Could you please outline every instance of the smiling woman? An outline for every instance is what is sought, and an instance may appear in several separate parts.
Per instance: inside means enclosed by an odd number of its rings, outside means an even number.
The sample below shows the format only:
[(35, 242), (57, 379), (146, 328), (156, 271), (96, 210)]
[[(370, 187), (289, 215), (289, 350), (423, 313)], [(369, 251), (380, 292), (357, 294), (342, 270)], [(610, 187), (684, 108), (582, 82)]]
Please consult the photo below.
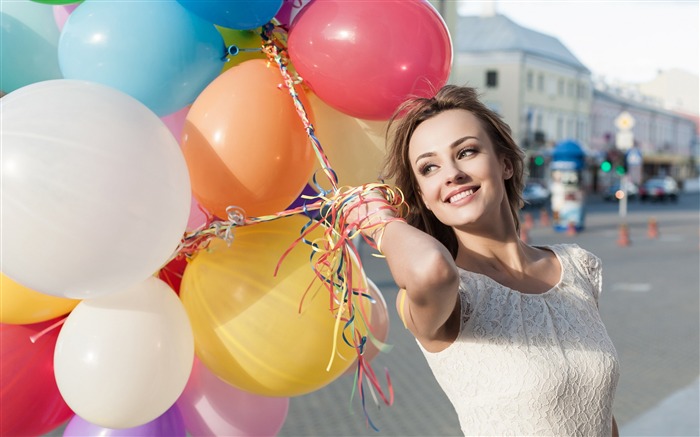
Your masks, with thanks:
[(372, 193), (372, 200), (349, 209), (348, 222), (384, 223), (363, 230), (366, 236), (379, 241), (396, 284), (401, 288), (396, 302), (401, 319), (415, 337), (435, 377), (454, 406), (465, 435), (618, 435), (611, 408), (619, 374), (617, 354), (598, 313), (598, 298), (602, 288), (600, 258), (575, 245), (529, 246), (518, 238), (518, 213), (522, 205), (523, 175), (523, 154), (511, 137), (509, 128), (497, 115), (480, 102), (474, 89), (447, 85), (433, 97), (413, 99), (400, 106), (391, 122), (384, 177), (395, 180), (409, 207), (405, 222), (396, 218), (394, 210), (381, 203), (382, 192)]

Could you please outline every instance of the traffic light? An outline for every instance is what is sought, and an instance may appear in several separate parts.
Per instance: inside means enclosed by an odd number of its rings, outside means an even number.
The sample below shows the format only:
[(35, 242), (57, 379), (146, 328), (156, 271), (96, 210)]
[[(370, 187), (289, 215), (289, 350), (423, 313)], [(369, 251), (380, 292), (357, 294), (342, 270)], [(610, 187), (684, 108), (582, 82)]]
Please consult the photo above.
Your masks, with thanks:
[(612, 165), (610, 161), (608, 160), (606, 160), (601, 163), (600, 167), (603, 172), (610, 172), (612, 168)]
[(534, 158), (534, 164), (539, 167), (540, 165), (541, 167), (544, 163), (544, 157), (540, 155), (539, 155)]
[(615, 171), (618, 175), (622, 176), (626, 173), (625, 166), (623, 165), (618, 165), (615, 167)]

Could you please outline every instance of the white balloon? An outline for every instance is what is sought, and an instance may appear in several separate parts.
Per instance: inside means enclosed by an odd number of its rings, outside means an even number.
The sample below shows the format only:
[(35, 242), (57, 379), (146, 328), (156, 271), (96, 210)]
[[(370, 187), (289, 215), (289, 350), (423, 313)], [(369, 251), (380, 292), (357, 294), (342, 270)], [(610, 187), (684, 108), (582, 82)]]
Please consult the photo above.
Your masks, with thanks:
[(74, 298), (89, 298), (123, 289), (146, 279), (167, 262), (182, 238), (188, 221), (191, 193), (188, 170), (178, 144), (162, 121), (144, 105), (122, 92), (96, 83), (62, 79), (36, 83), (16, 90), (0, 100), (3, 124), (1, 133), (3, 273), (33, 290), (52, 295)]
[(194, 341), (191, 326), (183, 306), (175, 293), (163, 281), (151, 276), (145, 281), (126, 290), (83, 301), (71, 312), (61, 329), (55, 348), (54, 365), (56, 380), (61, 395), (74, 412), (87, 421), (108, 428), (128, 428), (142, 425), (158, 417), (174, 404), (185, 388), (194, 360)]

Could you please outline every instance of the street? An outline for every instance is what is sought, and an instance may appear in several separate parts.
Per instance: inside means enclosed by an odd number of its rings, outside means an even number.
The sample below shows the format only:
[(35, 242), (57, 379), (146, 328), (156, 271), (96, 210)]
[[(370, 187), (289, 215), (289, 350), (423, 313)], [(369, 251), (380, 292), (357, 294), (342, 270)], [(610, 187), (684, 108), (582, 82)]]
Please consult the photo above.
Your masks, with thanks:
[[(627, 217), (630, 245), (626, 247), (618, 245), (620, 217), (617, 203), (606, 203), (596, 197), (587, 199), (585, 230), (574, 236), (558, 233), (540, 223), (540, 210), (525, 210), (533, 215), (534, 225), (529, 234), (530, 243), (537, 245), (572, 242), (598, 255), (603, 261), (604, 290), (600, 302), (601, 314), (621, 359), (621, 374), (614, 406), (614, 414), (623, 436), (626, 429), (635, 429), (635, 435), (699, 435), (697, 391), (692, 389), (700, 372), (700, 225), (700, 196), (696, 193), (682, 194), (678, 203), (629, 203)], [(346, 376), (311, 394), (291, 399), (288, 417), (279, 436), (344, 436), (367, 435), (403, 436), (440, 436), (461, 435), (455, 413), (446, 397), (442, 394), (412, 336), (402, 326), (393, 307), (397, 289), (383, 260), (371, 256), (369, 248), (360, 246), (365, 271), (381, 290), (388, 304), (390, 316), (389, 344), (394, 348), (378, 356), (372, 363), (379, 376), (388, 367), (395, 395), (394, 405), (376, 407), (371, 394), (366, 393), (367, 412), (379, 433), (366, 426), (357, 393), (351, 402), (353, 377)], [(671, 415), (646, 415), (666, 399), (690, 385), (692, 405)], [(654, 239), (648, 237), (648, 222), (654, 218), (660, 235)], [(637, 426), (635, 420), (642, 417), (653, 425), (646, 433)]]

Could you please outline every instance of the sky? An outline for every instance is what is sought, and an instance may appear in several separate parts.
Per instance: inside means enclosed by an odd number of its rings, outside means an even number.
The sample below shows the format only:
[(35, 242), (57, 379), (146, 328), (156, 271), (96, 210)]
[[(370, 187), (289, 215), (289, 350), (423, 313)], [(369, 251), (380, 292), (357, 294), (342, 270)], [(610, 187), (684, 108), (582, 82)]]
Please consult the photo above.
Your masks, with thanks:
[[(681, 69), (697, 75), (699, 70), (700, 42), (700, 16), (698, 0), (675, 1), (607, 0), (554, 0), (544, 1), (522, 0), (498, 0), (496, 4), (496, 10), (522, 26), (556, 37), (585, 65), (590, 69), (594, 77), (603, 76), (609, 82), (619, 81), (633, 83), (645, 82), (654, 78), (659, 70)], [(471, 0), (467, 1), (460, 0), (457, 11), (462, 15), (479, 15), (487, 1)]]

